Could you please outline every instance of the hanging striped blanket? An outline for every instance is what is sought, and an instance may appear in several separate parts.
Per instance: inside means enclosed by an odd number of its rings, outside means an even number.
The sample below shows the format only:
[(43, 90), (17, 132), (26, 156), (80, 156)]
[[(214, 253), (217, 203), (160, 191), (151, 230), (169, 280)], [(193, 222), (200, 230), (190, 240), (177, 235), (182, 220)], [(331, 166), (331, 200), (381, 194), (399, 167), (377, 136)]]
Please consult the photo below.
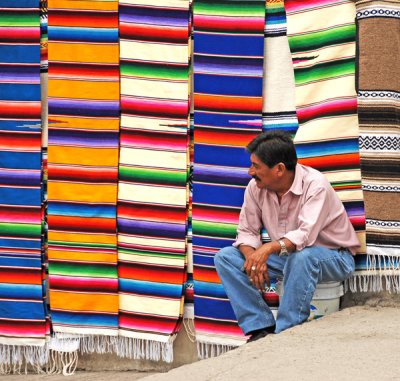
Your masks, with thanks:
[(94, 344), (94, 334), (104, 338), (96, 341), (97, 346), (84, 347), (89, 350), (101, 350), (101, 345), (108, 342), (107, 338), (118, 334), (118, 292), (116, 237), (116, 218), (119, 112), (118, 1), (104, 0), (94, 1), (74, 0), (48, 0), (49, 86), (48, 199), (48, 249), (51, 318), (54, 332), (59, 335), (89, 335), (88, 344)]
[(245, 338), (237, 323), (235, 316), (215, 270), (214, 263), (214, 255), (222, 247), (231, 245), (235, 237), (238, 218), (243, 199), (244, 190), (249, 180), (247, 170), (249, 159), (244, 147), (262, 128), (262, 87), (264, 40), (265, 1), (226, 1), (196, 0), (194, 4), (194, 141), (193, 230), (195, 326), (200, 358), (217, 354), (243, 343)]
[(295, 75), (296, 93), (296, 108), (300, 126), (295, 137), (296, 148), (301, 163), (314, 167), (324, 173), (342, 201), (362, 244), (360, 252), (365, 252), (365, 218), (361, 186), (358, 139), (357, 101), (355, 89), (355, 44), (356, 30), (354, 22), (355, 8), (353, 1), (313, 0), (304, 1), (286, 0), (285, 5), (287, 15), (289, 44), (292, 54)]
[(46, 329), (42, 279), (41, 240), (41, 129), (40, 118), (41, 114), (40, 71), (40, 25), (39, 0), (28, 0), (16, 2), (1, 0), (0, 6), (0, 190), (0, 372), (6, 372), (20, 366), (24, 360), (31, 364), (40, 365), (46, 361), (45, 351)]
[(120, 19), (121, 101), (122, 111), (121, 122), (118, 209), (118, 258), (120, 287), (119, 334), (124, 337), (119, 348), (119, 354), (133, 358), (144, 358), (171, 362), (173, 358), (172, 345), (178, 329), (183, 311), (183, 285), (185, 281), (185, 265), (188, 194), (187, 190), (189, 94), (189, 0), (120, 0)]
[(265, 32), (264, 67), (263, 86), (263, 130), (278, 129), (283, 130), (290, 133), (294, 136), (298, 128), (298, 122), (296, 113), (295, 98), (295, 89), (292, 59), (287, 37), (286, 16), (283, 0), (267, 0), (266, 7)]
[(384, 287), (390, 291), (400, 292), (400, 209), (396, 206), (400, 189), (400, 74), (400, 5), (398, 1), (357, 1), (357, 12), (359, 51), (358, 109), (360, 128), (361, 171), (366, 213), (366, 231), (367, 255), (356, 257), (357, 278), (352, 287), (365, 291), (382, 291)]

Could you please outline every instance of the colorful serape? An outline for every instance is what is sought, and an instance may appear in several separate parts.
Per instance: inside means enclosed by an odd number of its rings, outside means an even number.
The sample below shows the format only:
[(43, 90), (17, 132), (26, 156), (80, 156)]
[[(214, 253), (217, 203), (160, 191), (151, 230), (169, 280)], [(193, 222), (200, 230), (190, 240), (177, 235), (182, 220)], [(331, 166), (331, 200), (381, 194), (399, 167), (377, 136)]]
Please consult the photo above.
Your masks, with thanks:
[(123, 356), (172, 362), (173, 358), (172, 346), (183, 314), (183, 285), (186, 277), (185, 266), (188, 191), (187, 186), (189, 112), (189, 14), (189, 0), (120, 0), (121, 102), (122, 111), (121, 120), (118, 208), (118, 257), (120, 289), (119, 334), (126, 340), (120, 339), (119, 354)]
[(41, 240), (41, 140), (40, 46), (40, 23), (39, 0), (28, 0), (15, 2), (1, 0), (0, 6), (0, 192), (0, 372), (4, 373), (12, 369), (19, 369), (23, 362), (34, 365), (43, 365), (46, 361), (46, 328), (42, 281)]
[(244, 190), (250, 178), (247, 173), (249, 158), (244, 148), (250, 140), (262, 130), (262, 96), (265, 6), (265, 1), (196, 0), (194, 4), (194, 156), (193, 215), (194, 294), (195, 310), (195, 325), (199, 356), (206, 357), (218, 354), (243, 343), (245, 339), (214, 267), (214, 255), (220, 248), (231, 245), (235, 238), (239, 214), (243, 199)]
[(286, 21), (286, 17), (283, 0), (267, 0), (266, 7), (265, 32), (264, 69), (263, 92), (263, 130), (278, 129), (283, 130), (290, 133), (294, 136), (298, 128), (298, 122), (296, 113), (295, 98), (295, 88), (293, 67), (291, 54), (288, 43)]
[(116, 212), (119, 141), (119, 94), (118, 1), (48, 0), (49, 116), (48, 169), (48, 245), (50, 302), (52, 326), (57, 337), (86, 336), (84, 350), (102, 350), (102, 345), (110, 342), (110, 336), (118, 335), (118, 285), (116, 239)]
[(336, 1), (330, 0), (307, 0), (303, 1), (287, 0), (285, 6), (287, 17), (289, 42), (293, 60), (296, 89), (296, 108), (299, 121), (299, 128), (295, 137), (296, 148), (301, 163), (316, 168), (325, 174), (343, 203), (362, 245), (360, 252), (365, 252), (365, 221), (359, 159), (358, 137), (357, 102), (355, 87), (355, 53), (356, 49), (355, 6), (351, 0)]
[(357, 275), (352, 285), (353, 291), (381, 291), (385, 288), (390, 291), (400, 292), (400, 210), (398, 205), (400, 186), (400, 41), (400, 5), (398, 1), (358, 1), (357, 9), (359, 53), (358, 106), (360, 129), (361, 174), (366, 212), (366, 232), (367, 254), (356, 258)]

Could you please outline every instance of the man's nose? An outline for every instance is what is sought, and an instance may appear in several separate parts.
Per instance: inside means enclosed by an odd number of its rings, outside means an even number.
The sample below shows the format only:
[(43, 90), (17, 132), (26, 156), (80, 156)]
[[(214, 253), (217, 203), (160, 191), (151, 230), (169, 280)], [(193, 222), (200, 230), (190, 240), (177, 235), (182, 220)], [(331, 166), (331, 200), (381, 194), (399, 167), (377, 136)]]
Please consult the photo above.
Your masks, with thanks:
[(253, 176), (254, 172), (254, 170), (252, 166), (250, 168), (249, 166), (248, 174), (251, 176)]

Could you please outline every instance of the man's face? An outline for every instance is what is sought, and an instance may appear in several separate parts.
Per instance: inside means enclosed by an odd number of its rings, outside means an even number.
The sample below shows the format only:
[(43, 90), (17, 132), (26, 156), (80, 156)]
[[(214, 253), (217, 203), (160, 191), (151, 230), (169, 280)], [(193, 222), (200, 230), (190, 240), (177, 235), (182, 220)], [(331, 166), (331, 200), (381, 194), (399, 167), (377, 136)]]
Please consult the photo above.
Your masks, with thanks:
[(257, 187), (261, 189), (264, 188), (274, 191), (276, 187), (276, 183), (279, 178), (278, 172), (279, 172), (278, 168), (277, 168), (279, 164), (275, 165), (274, 167), (270, 168), (258, 158), (255, 154), (251, 154), (250, 158), (251, 162), (251, 165), (248, 171), (249, 175), (253, 177), (256, 181)]

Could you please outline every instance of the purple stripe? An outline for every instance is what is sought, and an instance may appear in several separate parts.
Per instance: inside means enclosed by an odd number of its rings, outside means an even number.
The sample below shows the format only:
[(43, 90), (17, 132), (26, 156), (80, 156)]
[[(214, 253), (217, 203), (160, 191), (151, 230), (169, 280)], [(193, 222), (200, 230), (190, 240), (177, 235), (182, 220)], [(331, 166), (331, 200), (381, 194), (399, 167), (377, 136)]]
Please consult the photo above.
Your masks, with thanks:
[(65, 130), (49, 129), (49, 142), (53, 145), (71, 145), (96, 146), (112, 148), (118, 148), (119, 144), (119, 132), (117, 131), (104, 132), (96, 131), (81, 131)]
[(155, 237), (173, 238), (177, 238), (181, 239), (185, 237), (186, 233), (186, 224), (176, 224), (155, 222), (151, 222), (139, 220), (131, 220), (119, 218), (117, 223), (118, 225), (118, 230), (120, 233), (133, 234), (143, 235)]
[(67, 115), (88, 116), (111, 117), (118, 117), (120, 109), (119, 105), (119, 101), (105, 101), (83, 100), (59, 99), (54, 99), (49, 98), (48, 102), (49, 108), (49, 114)]
[(194, 179), (199, 182), (214, 183), (224, 184), (231, 185), (241, 185), (246, 186), (251, 179), (247, 172), (247, 169), (243, 169), (239, 168), (235, 169), (231, 169), (218, 167), (204, 166), (199, 164), (195, 164), (194, 169)]
[(40, 171), (35, 172), (25, 171), (21, 172), (5, 171), (0, 171), (0, 184), (7, 185), (17, 185), (36, 186), (40, 185), (41, 177)]

